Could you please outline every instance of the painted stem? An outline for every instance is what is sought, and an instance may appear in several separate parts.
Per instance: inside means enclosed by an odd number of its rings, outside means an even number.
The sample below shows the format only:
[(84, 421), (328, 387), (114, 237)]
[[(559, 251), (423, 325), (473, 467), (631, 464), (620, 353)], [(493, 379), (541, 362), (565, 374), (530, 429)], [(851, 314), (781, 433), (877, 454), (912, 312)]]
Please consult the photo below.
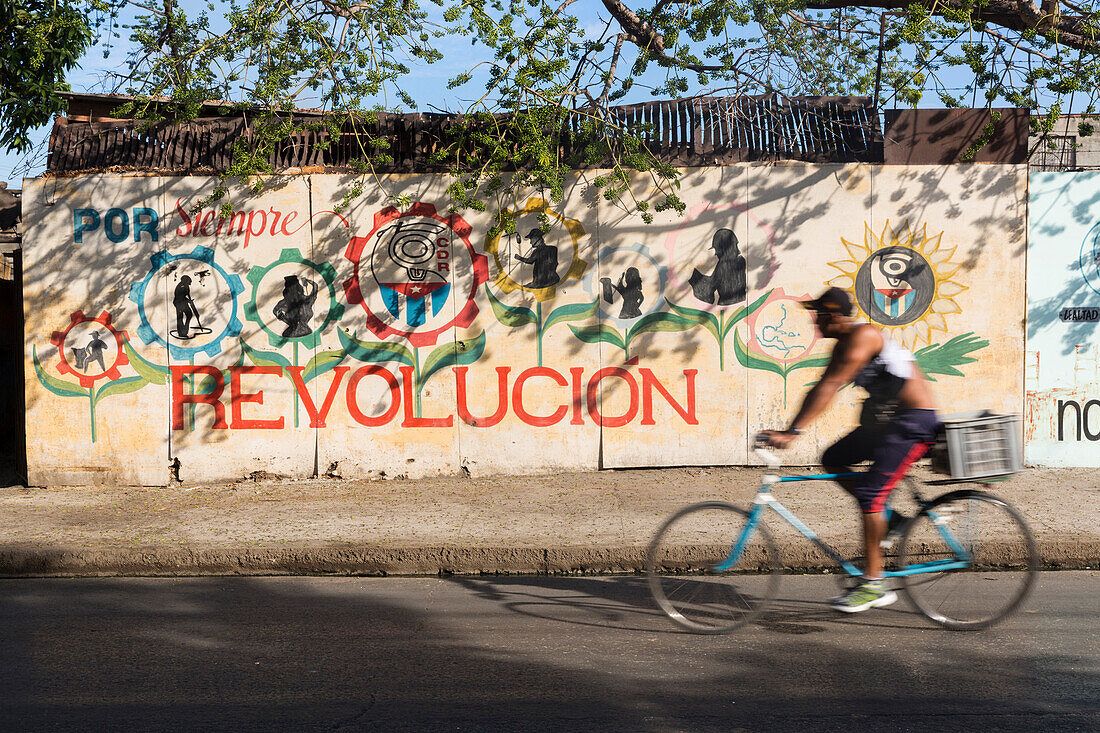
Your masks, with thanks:
[(720, 311), (719, 325), (718, 332), (719, 336), (718, 340), (720, 365), (720, 371), (724, 371), (724, 356), (725, 334), (725, 311)]
[[(188, 423), (189, 431), (194, 432), (195, 426), (197, 405), (194, 401), (190, 403), (188, 413)], [(194, 395), (196, 387), (196, 380), (193, 369), (188, 376), (188, 381), (191, 394)], [(189, 366), (194, 367), (194, 356), (189, 357)]]
[(89, 411), (90, 417), (91, 439), (92, 443), (96, 443), (96, 429), (95, 406), (96, 403), (95, 396), (94, 386), (88, 388), (89, 392)]
[(537, 340), (537, 362), (539, 367), (542, 367), (543, 363), (543, 329), (542, 306), (542, 302), (538, 301), (536, 306)]
[(413, 347), (414, 365), (414, 413), (417, 418), (421, 417), (421, 390), (423, 385), (421, 383), (421, 369), (419, 355), (419, 347)]
[[(294, 426), (295, 428), (299, 427), (299, 400), (297, 390), (293, 389), (294, 401)], [(295, 367), (299, 366), (298, 341), (293, 341), (293, 364)]]

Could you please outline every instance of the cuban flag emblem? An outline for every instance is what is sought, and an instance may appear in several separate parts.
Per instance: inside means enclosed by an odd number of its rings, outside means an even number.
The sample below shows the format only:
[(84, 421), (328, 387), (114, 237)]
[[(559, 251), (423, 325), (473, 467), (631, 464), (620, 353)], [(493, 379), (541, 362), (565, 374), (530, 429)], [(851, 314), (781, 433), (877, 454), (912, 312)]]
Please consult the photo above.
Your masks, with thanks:
[(875, 288), (873, 295), (875, 303), (887, 316), (896, 318), (905, 313), (914, 302), (916, 291), (910, 287), (899, 287), (895, 288)]

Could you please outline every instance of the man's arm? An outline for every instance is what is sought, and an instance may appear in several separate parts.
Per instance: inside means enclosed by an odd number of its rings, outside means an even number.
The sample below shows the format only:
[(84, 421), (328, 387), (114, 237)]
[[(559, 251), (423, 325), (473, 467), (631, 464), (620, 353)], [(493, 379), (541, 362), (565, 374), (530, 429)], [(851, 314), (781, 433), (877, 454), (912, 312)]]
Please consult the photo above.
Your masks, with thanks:
[[(882, 338), (876, 329), (869, 327), (858, 327), (849, 340), (845, 347), (836, 349), (822, 377), (806, 396), (790, 427), (795, 430), (804, 429), (825, 410), (842, 386), (852, 381), (858, 374), (882, 348)], [(772, 444), (781, 448), (790, 443), (797, 434), (792, 432), (771, 434)]]

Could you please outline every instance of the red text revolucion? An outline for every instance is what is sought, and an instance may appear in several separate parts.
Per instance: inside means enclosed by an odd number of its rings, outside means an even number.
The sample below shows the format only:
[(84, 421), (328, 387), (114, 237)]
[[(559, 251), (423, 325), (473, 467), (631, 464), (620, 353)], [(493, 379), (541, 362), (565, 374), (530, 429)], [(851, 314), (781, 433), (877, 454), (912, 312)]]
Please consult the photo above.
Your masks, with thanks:
[[(254, 366), (230, 366), (228, 386), (221, 370), (214, 366), (172, 366), (172, 429), (185, 430), (185, 405), (208, 405), (213, 411), (212, 429), (284, 429), (285, 417), (262, 417), (263, 390), (245, 391), (240, 378), (247, 375), (290, 379), (313, 427), (322, 428), (342, 389), (347, 412), (356, 423), (372, 428), (387, 425), (400, 417), (402, 428), (451, 427), (456, 415), (428, 417), (415, 415), (414, 370), (409, 366), (400, 366), (398, 375), (381, 365), (366, 365), (353, 370), (347, 366), (335, 367), (331, 381), (318, 405), (303, 379), (304, 367)], [(531, 367), (514, 374), (511, 366), (496, 367), (496, 396), (483, 401), (492, 406), (477, 414), (471, 406), (467, 386), (469, 367), (454, 367), (456, 382), (456, 413), (463, 422), (474, 427), (492, 427), (501, 422), (510, 411), (525, 424), (544, 428), (567, 420), (570, 425), (583, 425), (587, 420), (608, 427), (622, 427), (640, 418), (641, 425), (655, 425), (654, 398), (655, 393), (687, 424), (696, 426), (696, 369), (683, 369), (685, 396), (681, 403), (649, 368), (639, 367), (637, 375), (622, 367), (601, 368), (586, 377), (584, 367), (571, 367), (567, 375), (548, 367)], [(388, 405), (378, 414), (366, 414), (357, 395), (362, 381), (381, 380), (388, 393)], [(212, 392), (192, 395), (188, 389), (188, 378), (195, 375), (209, 376), (215, 384)], [(537, 412), (531, 408), (533, 394), (546, 395), (550, 389), (557, 397), (555, 407)], [(601, 406), (604, 392), (612, 392), (627, 399), (615, 399), (619, 414), (607, 414)]]

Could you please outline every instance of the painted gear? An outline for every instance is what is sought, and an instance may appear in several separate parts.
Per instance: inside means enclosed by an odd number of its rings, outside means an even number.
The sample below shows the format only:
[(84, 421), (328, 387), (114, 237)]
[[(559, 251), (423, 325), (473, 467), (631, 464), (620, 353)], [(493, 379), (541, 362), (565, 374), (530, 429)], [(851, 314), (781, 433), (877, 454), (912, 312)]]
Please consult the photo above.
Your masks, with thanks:
[[(289, 343), (299, 343), (309, 348), (316, 348), (319, 344), (321, 335), (331, 324), (343, 317), (344, 305), (337, 302), (335, 281), (337, 276), (335, 268), (328, 262), (316, 263), (303, 257), (298, 249), (290, 248), (282, 250), (279, 258), (267, 266), (253, 266), (247, 277), (252, 286), (251, 299), (244, 304), (245, 318), (257, 324), (267, 335), (272, 347), (280, 348)], [(285, 337), (269, 328), (259, 313), (257, 301), (259, 285), (271, 270), (280, 265), (288, 263), (298, 263), (315, 271), (322, 277), (328, 289), (330, 299), (328, 312), (322, 324), (305, 336), (295, 337)]]
[[(476, 253), (470, 240), (472, 227), (456, 213), (442, 218), (433, 204), (422, 202), (413, 204), (407, 211), (401, 212), (393, 205), (375, 213), (373, 227), (366, 237), (352, 237), (343, 256), (354, 265), (354, 273), (343, 284), (348, 303), (360, 305), (367, 314), (366, 325), (377, 338), (384, 340), (391, 336), (398, 336), (405, 339), (414, 347), (433, 346), (441, 334), (456, 327), (469, 328), (479, 311), (475, 298), (480, 287), (488, 281), (488, 262), (485, 255)], [(362, 268), (370, 269), (370, 256), (368, 248), (375, 236), (383, 227), (396, 220), (404, 217), (420, 217), (434, 219), (446, 225), (461, 240), (471, 261), (472, 280), (469, 284), (469, 291), (463, 295), (465, 303), (451, 320), (433, 329), (421, 330), (395, 328), (387, 323), (371, 310), (361, 284), (361, 272)], [(362, 262), (365, 253), (369, 259), (366, 263)]]
[[(167, 347), (172, 358), (178, 360), (187, 360), (200, 353), (205, 353), (211, 358), (222, 352), (222, 339), (240, 336), (243, 325), (237, 316), (238, 296), (245, 291), (239, 275), (229, 275), (221, 266), (214, 262), (214, 251), (210, 248), (198, 245), (188, 254), (172, 255), (165, 249), (150, 256), (151, 269), (142, 281), (132, 284), (129, 297), (138, 307), (141, 323), (137, 330), (138, 335), (146, 345), (157, 342)], [(222, 332), (204, 346), (188, 347), (169, 342), (152, 327), (145, 309), (145, 295), (155, 276), (166, 264), (179, 260), (195, 260), (203, 263), (213, 269), (226, 282), (232, 297), (232, 311)]]
[(543, 302), (555, 298), (556, 289), (570, 279), (579, 280), (587, 268), (589, 263), (580, 257), (580, 241), (586, 233), (582, 225), (578, 220), (565, 217), (552, 209), (547, 201), (538, 197), (529, 197), (523, 208), (514, 210), (506, 208), (498, 214), (498, 222), (502, 225), (524, 214), (533, 213), (541, 213), (558, 220), (569, 234), (572, 245), (571, 259), (568, 268), (555, 285), (542, 288), (532, 288), (518, 283), (509, 275), (510, 263), (502, 259), (500, 241), (503, 234), (499, 231), (486, 241), (485, 250), (493, 255), (498, 273), (493, 284), (505, 294), (517, 290), (532, 293), (538, 301)]
[[(77, 378), (83, 388), (92, 388), (96, 380), (106, 378), (109, 382), (122, 378), (118, 367), (130, 364), (122, 346), (127, 338), (126, 332), (116, 330), (112, 325), (112, 316), (106, 311), (102, 311), (96, 318), (88, 318), (80, 309), (70, 314), (70, 322), (63, 331), (56, 331), (51, 334), (50, 342), (58, 348), (59, 359), (57, 370), (61, 373), (67, 373)], [(81, 374), (69, 362), (65, 343), (69, 333), (76, 326), (85, 323), (97, 323), (109, 332), (115, 340), (117, 347), (114, 361), (106, 370), (97, 374)]]

